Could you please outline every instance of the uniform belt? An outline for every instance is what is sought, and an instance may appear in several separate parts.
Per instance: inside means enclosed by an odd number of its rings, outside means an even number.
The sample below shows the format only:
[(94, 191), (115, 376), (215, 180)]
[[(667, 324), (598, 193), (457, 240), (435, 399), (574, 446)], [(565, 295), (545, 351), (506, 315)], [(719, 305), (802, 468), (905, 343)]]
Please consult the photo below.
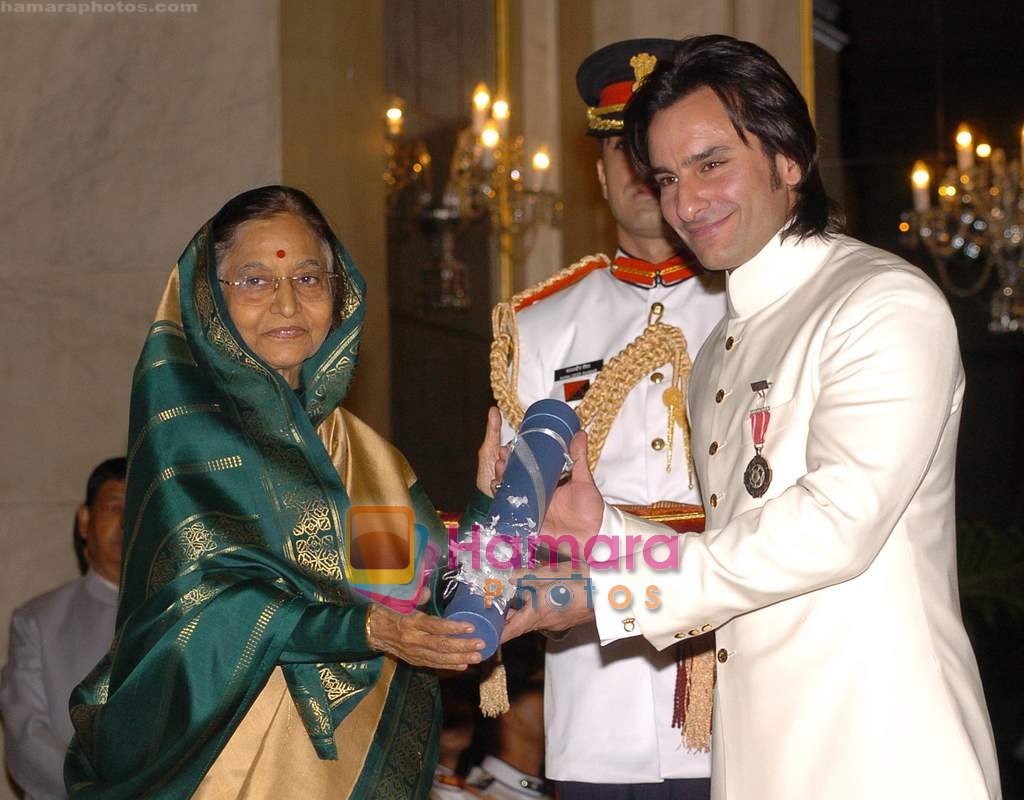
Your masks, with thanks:
[(659, 501), (649, 505), (637, 505), (617, 504), (616, 507), (622, 511), (649, 521), (663, 524), (671, 528), (678, 533), (693, 532), (702, 532), (705, 528), (705, 514), (702, 506), (668, 501)]
[[(668, 501), (659, 501), (649, 505), (616, 504), (616, 508), (624, 512), (649, 521), (666, 525), (678, 533), (693, 532), (702, 532), (705, 528), (705, 514), (702, 506)], [(438, 515), (445, 524), (451, 523), (458, 524), (462, 512), (438, 511)]]

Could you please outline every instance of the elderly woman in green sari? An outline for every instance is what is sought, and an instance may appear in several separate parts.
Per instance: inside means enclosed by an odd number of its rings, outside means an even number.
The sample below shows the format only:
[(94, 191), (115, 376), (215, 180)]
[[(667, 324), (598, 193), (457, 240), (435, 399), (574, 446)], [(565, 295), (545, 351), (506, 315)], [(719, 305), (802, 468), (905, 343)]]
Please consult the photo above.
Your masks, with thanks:
[(364, 310), (364, 279), (310, 198), (293, 188), (263, 187), (235, 197), (195, 235), (173, 272), (135, 372), (131, 406), (128, 489), (121, 594), (115, 640), (108, 655), (71, 697), (75, 733), (64, 776), (74, 798), (425, 798), (436, 760), (439, 718), (435, 668), (461, 669), (479, 660), (479, 639), (458, 637), (473, 628), (417, 610), (404, 615), (368, 600), (349, 581), (352, 557), (346, 545), (346, 513), (356, 507), (404, 508), (443, 552), (446, 533), (402, 455), (341, 407), (355, 367)]

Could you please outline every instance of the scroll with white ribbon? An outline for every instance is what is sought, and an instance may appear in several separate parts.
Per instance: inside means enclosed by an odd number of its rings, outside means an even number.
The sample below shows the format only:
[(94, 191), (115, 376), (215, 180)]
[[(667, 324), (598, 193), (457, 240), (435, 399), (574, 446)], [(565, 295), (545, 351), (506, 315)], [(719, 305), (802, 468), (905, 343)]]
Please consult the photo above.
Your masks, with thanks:
[[(460, 544), (472, 541), (473, 547), (460, 547), (458, 587), (444, 613), (447, 618), (471, 622), (476, 630), (469, 636), (483, 639), (486, 645), (481, 654), (486, 659), (497, 649), (509, 600), (514, 596), (516, 588), (512, 580), (514, 557), (517, 549), (524, 564), (532, 553), (553, 493), (561, 477), (570, 470), (569, 443), (581, 425), (573, 409), (560, 400), (545, 399), (536, 402), (527, 409), (518, 433), (511, 444), (502, 481), (493, 499), (481, 528), (471, 534), (465, 534)], [(496, 595), (493, 587), (500, 585), (501, 589)]]

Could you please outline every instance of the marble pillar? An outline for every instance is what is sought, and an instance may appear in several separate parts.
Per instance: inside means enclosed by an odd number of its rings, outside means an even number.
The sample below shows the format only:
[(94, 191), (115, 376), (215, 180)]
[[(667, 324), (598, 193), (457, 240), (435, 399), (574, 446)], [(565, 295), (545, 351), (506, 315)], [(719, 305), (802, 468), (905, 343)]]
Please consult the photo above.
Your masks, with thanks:
[[(0, 545), (4, 562), (0, 592), (0, 653), (6, 662), (9, 613), (16, 605), (77, 575), (71, 539), (73, 514), (84, 497), (87, 475), (99, 461), (126, 450), (130, 376), (168, 273), (194, 231), (230, 196), (246, 188), (282, 179), (281, 89), (277, 0), (199, 0), (194, 11), (171, 13), (0, 13), (0, 67), (4, 121), (0, 128), (0, 362), (0, 442)], [(0, 779), (0, 800), (15, 797)]]

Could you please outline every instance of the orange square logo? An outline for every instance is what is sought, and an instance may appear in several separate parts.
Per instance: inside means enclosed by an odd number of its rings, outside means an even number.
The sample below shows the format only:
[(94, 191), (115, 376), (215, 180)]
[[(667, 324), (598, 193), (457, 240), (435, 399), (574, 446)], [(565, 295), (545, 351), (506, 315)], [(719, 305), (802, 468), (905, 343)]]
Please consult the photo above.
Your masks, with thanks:
[(582, 379), (584, 380), (567, 381), (563, 386), (564, 396), (565, 402), (572, 402), (581, 401), (587, 393), (590, 387), (590, 379)]
[(412, 509), (404, 506), (351, 506), (347, 512), (345, 531), (347, 560), (346, 569), (349, 580), (358, 584), (408, 584), (416, 577), (414, 525), (415, 521)]

